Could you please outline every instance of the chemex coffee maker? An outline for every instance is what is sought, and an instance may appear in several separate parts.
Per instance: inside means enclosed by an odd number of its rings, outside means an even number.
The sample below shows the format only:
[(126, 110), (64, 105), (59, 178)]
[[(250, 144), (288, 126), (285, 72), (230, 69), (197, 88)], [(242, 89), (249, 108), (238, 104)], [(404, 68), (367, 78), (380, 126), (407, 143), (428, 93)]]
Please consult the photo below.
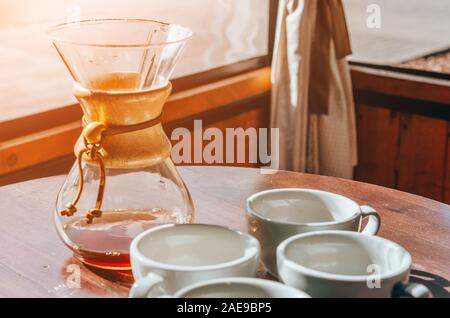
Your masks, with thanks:
[(183, 47), (192, 34), (190, 30), (178, 25), (147, 20), (119, 19), (101, 19), (66, 23), (55, 26), (50, 32), (54, 44), (74, 80), (73, 91), (83, 110), (83, 129), (74, 149), (76, 160), (57, 197), (55, 216), (56, 227), (64, 243), (73, 250), (75, 256), (87, 265), (102, 269), (122, 271), (130, 270), (129, 247), (132, 239), (145, 230), (164, 223), (192, 223), (194, 218), (194, 210), (191, 197), (170, 157), (171, 145), (161, 125), (163, 106), (171, 92), (170, 78)]

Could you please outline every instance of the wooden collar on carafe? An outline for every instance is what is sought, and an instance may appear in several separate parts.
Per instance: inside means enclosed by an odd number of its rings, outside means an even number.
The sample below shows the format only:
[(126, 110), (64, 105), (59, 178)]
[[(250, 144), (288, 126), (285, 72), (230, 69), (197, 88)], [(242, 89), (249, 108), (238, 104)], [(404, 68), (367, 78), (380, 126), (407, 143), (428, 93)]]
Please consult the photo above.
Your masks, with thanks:
[[(122, 134), (149, 128), (161, 123), (162, 117), (162, 113), (156, 117), (147, 121), (135, 124), (127, 125), (115, 125), (107, 124), (97, 121), (90, 120), (84, 115), (82, 119), (83, 125), (82, 138), (84, 146), (77, 154), (77, 164), (79, 179), (78, 188), (75, 197), (60, 213), (63, 216), (72, 216), (77, 210), (76, 205), (80, 198), (83, 189), (84, 181), (82, 166), (82, 161), (83, 155), (87, 155), (91, 160), (98, 163), (100, 172), (99, 177), (99, 187), (95, 207), (88, 210), (85, 216), (88, 224), (91, 224), (94, 218), (101, 217), (102, 213), (101, 209), (106, 181), (106, 175), (104, 161), (101, 153), (104, 137)], [(159, 92), (162, 90), (171, 90), (171, 82), (166, 86), (154, 92)], [(77, 93), (79, 98), (79, 91)]]
[[(111, 136), (131, 132), (149, 128), (158, 124), (162, 122), (162, 113), (154, 118), (147, 121), (142, 122), (134, 124), (122, 125), (116, 125), (89, 119), (85, 114), (82, 118), (83, 128), (93, 122), (103, 125), (105, 129), (103, 131), (103, 136)], [(74, 84), (74, 95), (78, 98), (86, 98), (92, 95), (92, 91), (83, 87), (78, 84)], [(156, 89), (153, 91), (155, 95), (159, 94), (163, 91), (167, 92), (166, 96), (169, 95), (171, 90), (172, 90), (172, 86), (170, 82), (166, 86)]]

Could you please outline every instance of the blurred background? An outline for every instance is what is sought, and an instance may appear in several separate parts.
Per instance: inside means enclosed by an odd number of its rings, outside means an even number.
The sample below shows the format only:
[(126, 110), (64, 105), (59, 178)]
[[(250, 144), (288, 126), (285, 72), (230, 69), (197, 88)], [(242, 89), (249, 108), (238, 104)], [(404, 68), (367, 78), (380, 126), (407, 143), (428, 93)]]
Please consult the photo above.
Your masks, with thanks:
[[(175, 72), (174, 86), (176, 95), (167, 107), (165, 126), (168, 133), (176, 126), (191, 127), (194, 118), (203, 119), (206, 126), (224, 127), (268, 127), (270, 118), (270, 69), (279, 0), (131, 0), (127, 1), (111, 0), (0, 0), (0, 119), (0, 185), (58, 173), (65, 173), (73, 161), (72, 146), (80, 130), (79, 120), (81, 113), (71, 92), (71, 79), (45, 33), (49, 26), (57, 23), (95, 17), (147, 18), (182, 24), (193, 29), (194, 37), (187, 47)], [(450, 96), (449, 80), (450, 68), (450, 0), (343, 0), (353, 53), (349, 58), (355, 104), (358, 145), (358, 161), (354, 175), (355, 179), (416, 193), (441, 201), (450, 202), (450, 146), (449, 142)], [(366, 22), (375, 11), (369, 10), (374, 3), (380, 11), (380, 28), (370, 28)]]

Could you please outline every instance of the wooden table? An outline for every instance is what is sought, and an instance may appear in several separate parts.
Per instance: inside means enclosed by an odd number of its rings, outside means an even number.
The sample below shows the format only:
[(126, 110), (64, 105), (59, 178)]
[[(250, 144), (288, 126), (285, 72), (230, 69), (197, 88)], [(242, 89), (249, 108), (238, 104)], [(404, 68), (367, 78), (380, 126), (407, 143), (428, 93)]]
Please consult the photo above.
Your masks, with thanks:
[[(382, 218), (382, 224), (379, 235), (397, 242), (409, 250), (413, 258), (412, 281), (425, 283), (437, 297), (450, 297), (450, 206), (428, 199), (399, 191), (343, 179), (281, 171), (272, 175), (261, 175), (259, 169), (215, 167), (179, 167), (181, 173), (192, 195), (196, 209), (196, 222), (220, 224), (242, 229), (246, 228), (244, 205), (246, 198), (255, 192), (270, 188), (287, 187), (299, 187), (320, 189), (339, 193), (349, 197), (360, 203), (372, 206), (378, 210)], [(102, 278), (85, 267), (81, 267), (81, 288), (72, 288), (67, 279), (72, 275), (70, 264), (78, 264), (59, 238), (53, 224), (53, 212), (56, 195), (65, 177), (57, 176), (7, 186), (0, 188), (0, 297), (122, 297), (127, 296), (129, 286)]]

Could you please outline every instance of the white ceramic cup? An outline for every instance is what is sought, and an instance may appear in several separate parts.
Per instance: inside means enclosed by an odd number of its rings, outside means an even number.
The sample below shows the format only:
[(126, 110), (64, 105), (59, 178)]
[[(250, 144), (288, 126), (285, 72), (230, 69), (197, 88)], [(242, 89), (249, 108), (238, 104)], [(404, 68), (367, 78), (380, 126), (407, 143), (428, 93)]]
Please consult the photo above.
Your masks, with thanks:
[(301, 289), (313, 297), (336, 297), (340, 298), (377, 297), (400, 297), (404, 296), (417, 297), (431, 297), (431, 293), (425, 286), (408, 282), (410, 269), (412, 262), (410, 254), (398, 244), (380, 237), (355, 232), (341, 231), (323, 231), (297, 235), (287, 239), (280, 244), (277, 250), (278, 273), (281, 280), (288, 285)]
[(215, 278), (240, 276), (245, 277), (255, 277), (259, 265), (260, 245), (255, 238), (245, 233), (216, 225), (196, 224), (167, 224), (148, 230), (138, 235), (132, 242), (130, 248), (130, 255), (133, 275), (136, 280), (130, 291), (130, 297), (155, 297), (167, 294), (172, 295), (178, 290), (193, 283)]
[[(378, 232), (381, 222), (380, 217), (374, 209), (368, 206), (360, 206), (349, 198), (334, 193), (309, 189), (288, 188), (263, 191), (255, 194), (247, 199), (247, 208), (248, 231), (259, 240), (262, 250), (261, 258), (266, 268), (273, 276), (277, 277), (276, 248), (282, 241), (291, 236), (302, 233), (324, 230), (335, 230), (358, 231), (374, 235)], [(361, 229), (361, 223), (364, 217), (368, 217), (368, 222), (364, 229)]]
[(178, 291), (174, 296), (180, 298), (310, 298), (309, 295), (297, 289), (278, 282), (255, 278), (235, 277), (231, 278), (220, 278), (201, 282), (190, 285)]

